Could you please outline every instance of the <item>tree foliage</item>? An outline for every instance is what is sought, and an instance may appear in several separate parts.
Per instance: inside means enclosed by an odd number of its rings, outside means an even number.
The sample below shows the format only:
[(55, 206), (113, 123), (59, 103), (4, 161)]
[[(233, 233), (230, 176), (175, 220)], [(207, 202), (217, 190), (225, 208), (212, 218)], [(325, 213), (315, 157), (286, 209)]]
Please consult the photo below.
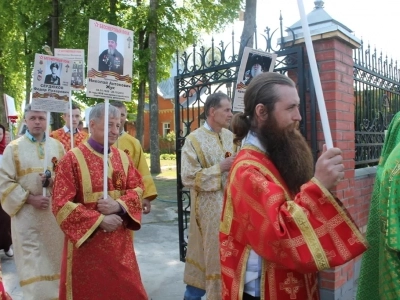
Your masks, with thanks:
[[(59, 29), (59, 48), (65, 48), (88, 49), (88, 27), (89, 19), (93, 19), (133, 30), (135, 35), (134, 43), (133, 82), (132, 98), (140, 100), (138, 105), (128, 105), (129, 112), (138, 107), (138, 121), (143, 120), (139, 115), (143, 113), (144, 102), (147, 94), (147, 82), (149, 82), (149, 63), (151, 59), (149, 45), (149, 32), (157, 32), (156, 60), (157, 68), (157, 82), (170, 76), (169, 72), (176, 50), (181, 50), (192, 44), (197, 42), (204, 32), (218, 31), (226, 24), (232, 22), (237, 16), (239, 9), (243, 4), (243, 0), (158, 0), (156, 18), (151, 16), (149, 6), (149, 0), (77, 0), (73, 1), (65, 0), (51, 1), (9, 0), (0, 2), (0, 34), (1, 38), (0, 55), (0, 76), (4, 75), (4, 85), (0, 87), (0, 93), (4, 92), (15, 98), (18, 109), (23, 100), (28, 100), (30, 95), (33, 63), (35, 53), (43, 53), (43, 44), (52, 45), (52, 21), (57, 17)], [(89, 106), (101, 100), (89, 99), (82, 93), (74, 93), (78, 99)], [(58, 10), (53, 9), (54, 2), (58, 5)], [(184, 3), (179, 7), (178, 2)], [(154, 139), (159, 140), (157, 135)]]

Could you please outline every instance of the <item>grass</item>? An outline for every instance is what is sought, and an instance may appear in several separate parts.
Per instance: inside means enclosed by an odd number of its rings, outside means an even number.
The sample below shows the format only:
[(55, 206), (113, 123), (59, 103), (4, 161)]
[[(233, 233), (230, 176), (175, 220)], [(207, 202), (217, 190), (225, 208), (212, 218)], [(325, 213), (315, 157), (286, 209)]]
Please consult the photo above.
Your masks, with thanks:
[[(172, 167), (176, 167), (176, 160), (160, 160), (160, 163), (161, 167), (167, 167), (171, 166)], [(150, 167), (150, 159), (146, 159), (146, 161), (149, 167)]]
[[(153, 175), (153, 177), (156, 179), (160, 178), (163, 179), (163, 178), (168, 179), (176, 179), (176, 161), (174, 160), (160, 160), (161, 172), (162, 173)], [(146, 161), (149, 167), (150, 167), (150, 159), (146, 159)]]

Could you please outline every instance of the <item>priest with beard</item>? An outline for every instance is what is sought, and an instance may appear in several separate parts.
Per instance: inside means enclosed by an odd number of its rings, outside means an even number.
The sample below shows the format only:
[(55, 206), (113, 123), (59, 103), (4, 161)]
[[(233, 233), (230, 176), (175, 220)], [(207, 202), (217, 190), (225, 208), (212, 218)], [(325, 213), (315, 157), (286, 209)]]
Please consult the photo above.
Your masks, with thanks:
[(117, 50), (117, 39), (118, 37), (116, 33), (112, 32), (108, 32), (108, 48), (102, 52), (99, 56), (98, 71), (104, 72), (105, 71), (113, 72), (120, 75), (123, 75), (124, 59), (123, 55)]
[(235, 140), (243, 140), (241, 150), (232, 166), (224, 196), (224, 203), (220, 227), (220, 255), (223, 287), (221, 299), (237, 300), (258, 299), (277, 299), (281, 300), (298, 299), (314, 300), (319, 299), (317, 272), (343, 264), (364, 252), (366, 248), (366, 242), (355, 224), (339, 200), (329, 192), (344, 176), (344, 168), (340, 148), (324, 149), (314, 168), (312, 154), (306, 141), (297, 128), (301, 119), (299, 110), (300, 100), (294, 82), (286, 76), (276, 73), (263, 73), (252, 80), (246, 91), (244, 98), (244, 110), (235, 129)]

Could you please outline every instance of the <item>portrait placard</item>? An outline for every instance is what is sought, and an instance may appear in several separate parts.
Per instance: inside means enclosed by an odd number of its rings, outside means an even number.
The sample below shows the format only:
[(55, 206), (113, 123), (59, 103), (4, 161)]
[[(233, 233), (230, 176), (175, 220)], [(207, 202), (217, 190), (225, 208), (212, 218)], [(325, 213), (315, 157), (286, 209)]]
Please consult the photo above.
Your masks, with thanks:
[(71, 90), (84, 90), (85, 86), (85, 72), (84, 53), (84, 49), (67, 49), (55, 48), (54, 51), (56, 57), (68, 59), (72, 62), (71, 86)]
[(238, 74), (235, 95), (233, 103), (233, 111), (237, 111), (244, 112), (244, 94), (248, 85), (249, 85), (252, 79), (258, 75), (265, 72), (272, 72), (274, 68), (277, 55), (273, 53), (269, 53), (262, 51), (253, 49), (249, 47), (245, 47), (242, 58)]
[(88, 61), (88, 76), (86, 95), (90, 97), (113, 100), (126, 101), (131, 101), (132, 77), (133, 41), (133, 31), (112, 25), (93, 20), (89, 20), (89, 38)]
[(66, 112), (68, 109), (69, 94), (71, 77), (71, 67), (72, 65), (70, 60), (53, 56), (39, 54), (35, 54), (35, 60), (33, 74), (33, 77), (32, 109), (36, 110), (54, 112)]

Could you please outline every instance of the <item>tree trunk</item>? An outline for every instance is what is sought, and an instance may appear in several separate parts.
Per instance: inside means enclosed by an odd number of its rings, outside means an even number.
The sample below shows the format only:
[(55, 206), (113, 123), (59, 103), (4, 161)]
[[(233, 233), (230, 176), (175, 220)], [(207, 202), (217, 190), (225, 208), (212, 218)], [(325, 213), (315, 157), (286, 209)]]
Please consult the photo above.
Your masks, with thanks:
[(244, 47), (248, 46), (249, 47), (254, 47), (254, 36), (256, 29), (256, 18), (257, 0), (246, 0), (246, 3), (244, 17), (244, 23), (243, 30), (240, 43), (239, 58), (241, 60), (244, 49)]
[(136, 137), (142, 144), (143, 146), (144, 125), (144, 113), (145, 95), (146, 81), (144, 80), (139, 81), (138, 97), (137, 116), (135, 126), (136, 124)]
[(159, 138), (158, 129), (158, 108), (157, 85), (157, 29), (156, 25), (157, 15), (157, 0), (150, 0), (150, 21), (153, 25), (149, 32), (149, 41), (150, 57), (150, 61), (148, 69), (149, 79), (149, 88), (150, 118), (150, 162), (151, 166), (150, 170), (152, 174), (156, 174), (161, 173), (160, 162)]
[[(59, 1), (57, 0), (52, 0), (53, 11), (52, 15), (51, 26), (51, 47), (54, 54), (54, 49), (59, 47)], [(59, 113), (52, 112), (51, 114), (53, 121), (52, 125), (51, 126), (51, 130), (55, 130), (61, 128), (62, 126), (61, 118), (61, 114)]]
[[(1, 124), (6, 127), (6, 130), (8, 130), (7, 127), (7, 123), (6, 112), (4, 103), (3, 99), (4, 91), (4, 76), (5, 75), (1, 74), (1, 67), (0, 70), (0, 113), (0, 124)], [(0, 51), (0, 55), (1, 57), (1, 53)]]
[(117, 0), (109, 0), (110, 7), (109, 22), (110, 24), (117, 25), (117, 20), (116, 13), (117, 9), (116, 8)]

